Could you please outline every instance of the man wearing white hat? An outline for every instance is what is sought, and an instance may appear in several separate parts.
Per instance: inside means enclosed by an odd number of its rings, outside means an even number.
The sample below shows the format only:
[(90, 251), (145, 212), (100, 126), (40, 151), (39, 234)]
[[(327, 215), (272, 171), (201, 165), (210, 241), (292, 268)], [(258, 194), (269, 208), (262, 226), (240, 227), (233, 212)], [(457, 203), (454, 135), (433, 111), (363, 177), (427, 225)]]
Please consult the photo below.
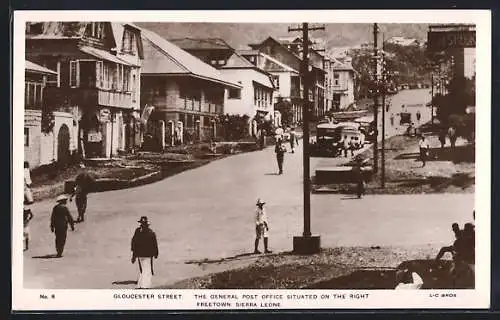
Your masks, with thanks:
[(268, 229), (269, 231), (267, 216), (264, 206), (265, 202), (261, 201), (261, 199), (258, 199), (256, 205), (257, 206), (256, 213), (256, 227), (255, 225), (256, 235), (254, 253), (258, 254), (262, 253), (258, 250), (259, 241), (262, 237), (264, 242), (265, 253), (272, 253), (268, 248)]
[(138, 289), (151, 288), (152, 278), (154, 274), (153, 263), (153, 256), (156, 260), (159, 254), (157, 240), (155, 233), (149, 226), (148, 218), (144, 216), (139, 219), (140, 226), (136, 229), (131, 242), (132, 257), (131, 262), (135, 263), (136, 259), (138, 261), (139, 273), (137, 284)]
[(74, 221), (66, 205), (68, 199), (67, 195), (64, 194), (57, 197), (56, 202), (58, 203), (54, 207), (52, 211), (50, 228), (53, 233), (55, 233), (55, 244), (57, 253), (57, 257), (62, 257), (66, 240), (68, 225), (68, 223), (71, 227), (72, 231), (74, 231)]

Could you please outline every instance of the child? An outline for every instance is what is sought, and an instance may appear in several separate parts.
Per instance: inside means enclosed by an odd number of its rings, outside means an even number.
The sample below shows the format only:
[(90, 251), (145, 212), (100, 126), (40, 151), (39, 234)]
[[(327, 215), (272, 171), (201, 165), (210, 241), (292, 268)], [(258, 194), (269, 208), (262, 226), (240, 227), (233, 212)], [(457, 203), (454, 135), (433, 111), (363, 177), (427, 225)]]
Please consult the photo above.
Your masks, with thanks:
[(24, 251), (28, 250), (29, 246), (29, 234), (30, 236), (29, 223), (30, 221), (33, 217), (34, 216), (30, 208), (24, 207), (23, 211), (24, 211), (23, 217), (24, 224), (23, 222), (24, 227), (23, 234), (24, 240), (24, 244), (25, 246)]

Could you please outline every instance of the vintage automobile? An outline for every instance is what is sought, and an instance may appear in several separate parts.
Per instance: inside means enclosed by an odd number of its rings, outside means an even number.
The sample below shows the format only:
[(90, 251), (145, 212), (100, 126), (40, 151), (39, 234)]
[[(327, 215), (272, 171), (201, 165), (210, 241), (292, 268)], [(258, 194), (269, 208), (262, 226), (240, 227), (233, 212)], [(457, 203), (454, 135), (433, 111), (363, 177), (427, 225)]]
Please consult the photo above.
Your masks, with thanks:
[(341, 154), (343, 147), (343, 138), (349, 141), (353, 140), (355, 150), (363, 147), (365, 140), (365, 134), (360, 130), (361, 128), (360, 124), (355, 122), (343, 122), (339, 123), (321, 123), (316, 126), (316, 139), (313, 150), (316, 155), (328, 157), (336, 157)]

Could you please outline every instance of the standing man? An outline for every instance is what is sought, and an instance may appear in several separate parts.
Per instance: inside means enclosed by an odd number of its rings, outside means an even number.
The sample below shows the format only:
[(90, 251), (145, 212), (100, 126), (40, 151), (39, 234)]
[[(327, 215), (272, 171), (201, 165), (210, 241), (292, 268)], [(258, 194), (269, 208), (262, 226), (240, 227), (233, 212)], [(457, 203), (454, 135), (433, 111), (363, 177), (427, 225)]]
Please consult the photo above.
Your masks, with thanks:
[(94, 182), (93, 178), (84, 170), (85, 166), (82, 164), (80, 164), (81, 171), (75, 179), (75, 185), (72, 193), (70, 199), (71, 202), (75, 195), (75, 201), (78, 213), (78, 216), (76, 222), (84, 222), (84, 219), (87, 206), (87, 197), (91, 190), (91, 188)]
[(356, 181), (356, 192), (357, 196), (359, 199), (365, 194), (365, 190), (364, 179), (362, 169), (362, 159), (357, 157), (354, 164), (352, 168), (355, 181)]
[(279, 173), (277, 174), (282, 175), (283, 173), (283, 169), (284, 155), (286, 152), (286, 148), (281, 139), (278, 139), (277, 143), (275, 147), (275, 151), (278, 165), (279, 171)]
[(447, 133), (445, 129), (443, 128), (442, 128), (439, 133), (439, 139), (441, 146), (441, 150), (443, 150), (446, 143), (446, 137)]
[(295, 151), (295, 143), (298, 147), (298, 138), (295, 131), (295, 128), (292, 128), (290, 132), (290, 143), (291, 153), (294, 153)]
[(142, 216), (139, 221), (140, 225), (135, 231), (131, 243), (132, 257), (130, 262), (135, 263), (136, 259), (138, 261), (139, 273), (137, 284), (139, 289), (151, 288), (152, 278), (154, 274), (153, 263), (153, 256), (156, 260), (159, 255), (156, 234), (149, 226), (148, 218), (146, 216)]
[(416, 118), (418, 122), (420, 122), (421, 116), (421, 114), (419, 110), (417, 110), (416, 114)]
[(74, 222), (72, 217), (66, 205), (68, 199), (66, 195), (59, 195), (56, 200), (57, 204), (52, 211), (50, 228), (53, 233), (55, 233), (55, 244), (57, 253), (57, 257), (62, 257), (66, 241), (68, 224), (71, 226), (72, 231), (74, 231)]
[(456, 139), (457, 141), (456, 128), (455, 130), (454, 126), (450, 126), (448, 130), (448, 134), (450, 142), (450, 144), (453, 151), (455, 149)]
[(25, 244), (24, 251), (25, 251), (29, 249), (29, 235), (30, 237), (29, 223), (30, 221), (33, 217), (34, 216), (30, 208), (25, 206), (23, 209), (23, 222), (24, 230), (23, 228), (24, 246)]
[(34, 202), (33, 195), (31, 188), (32, 181), (31, 179), (31, 175), (28, 161), (24, 161), (24, 204), (27, 205), (31, 204)]
[(423, 168), (426, 164), (426, 160), (429, 150), (429, 145), (424, 135), (422, 133), (421, 135), (421, 140), (419, 141), (420, 157), (420, 158), (422, 162), (422, 166)]
[(254, 250), (254, 254), (258, 254), (262, 253), (258, 250), (259, 241), (262, 237), (264, 242), (265, 253), (270, 253), (273, 251), (268, 250), (268, 232), (269, 230), (267, 216), (264, 206), (265, 202), (261, 201), (261, 199), (258, 199), (256, 205), (257, 206), (256, 213), (256, 224), (255, 228), (256, 232), (256, 236)]
[(391, 126), (394, 126), (394, 114), (392, 113), (391, 112), (390, 119)]

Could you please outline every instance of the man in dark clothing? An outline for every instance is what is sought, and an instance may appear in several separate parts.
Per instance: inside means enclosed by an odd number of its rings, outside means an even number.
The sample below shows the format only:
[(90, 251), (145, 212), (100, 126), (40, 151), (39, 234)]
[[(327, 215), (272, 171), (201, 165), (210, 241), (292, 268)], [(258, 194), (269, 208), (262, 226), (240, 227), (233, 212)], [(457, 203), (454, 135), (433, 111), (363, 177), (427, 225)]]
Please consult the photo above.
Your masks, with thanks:
[[(78, 217), (76, 222), (83, 222), (87, 206), (87, 197), (88, 193), (90, 193), (94, 180), (86, 171), (82, 171), (75, 179), (75, 186), (72, 194), (69, 201), (72, 201), (74, 195), (75, 197), (75, 202), (77, 207), (78, 213)], [(82, 164), (81, 166), (83, 169), (84, 167)]]
[(139, 289), (151, 288), (152, 276), (154, 275), (153, 262), (153, 257), (157, 260), (159, 252), (156, 235), (153, 230), (150, 229), (148, 219), (145, 215), (139, 220), (140, 226), (135, 231), (131, 243), (132, 258), (130, 262), (135, 263), (136, 259), (138, 261), (139, 273), (137, 284)]
[(453, 244), (454, 245), (443, 247), (442, 247), (439, 252), (435, 259), (436, 261), (440, 260), (443, 256), (444, 254), (448, 252), (452, 254), (452, 257), (455, 257), (456, 253), (456, 246), (459, 245), (459, 242), (462, 236), (462, 230), (460, 230), (458, 223), (453, 223), (452, 225), (452, 229), (455, 235), (455, 239), (456, 239)]
[(284, 155), (286, 152), (286, 148), (283, 143), (282, 140), (283, 139), (278, 139), (277, 143), (275, 147), (275, 151), (278, 165), (279, 171), (279, 175), (283, 174), (283, 169)]
[(57, 205), (53, 209), (51, 217), (51, 223), (50, 225), (51, 231), (55, 233), (55, 244), (57, 253), (57, 257), (62, 257), (62, 255), (66, 241), (68, 223), (71, 227), (72, 231), (74, 231), (74, 222), (72, 217), (66, 205), (67, 199), (67, 195), (61, 195), (56, 199)]
[(355, 162), (352, 168), (355, 181), (356, 181), (356, 187), (357, 197), (361, 199), (361, 196), (365, 194), (364, 180), (362, 170), (362, 165), (361, 161), (363, 160), (359, 159), (355, 159)]

